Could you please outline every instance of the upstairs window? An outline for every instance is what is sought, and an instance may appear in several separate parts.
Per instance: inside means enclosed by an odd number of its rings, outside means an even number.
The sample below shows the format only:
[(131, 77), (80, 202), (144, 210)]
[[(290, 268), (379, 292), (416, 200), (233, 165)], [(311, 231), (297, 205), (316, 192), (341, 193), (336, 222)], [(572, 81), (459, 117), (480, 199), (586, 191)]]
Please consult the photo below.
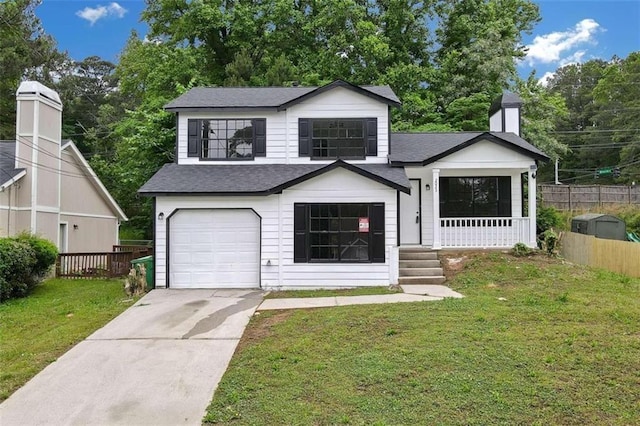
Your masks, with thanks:
[(512, 213), (511, 188), (511, 176), (499, 176), (497, 177), (440, 177), (440, 216), (444, 218), (469, 217), (511, 217)]
[(301, 157), (308, 156), (315, 160), (334, 159), (363, 159), (367, 156), (377, 156), (377, 118), (366, 119), (362, 118), (337, 119), (299, 119), (299, 153)]
[(188, 149), (188, 157), (197, 157), (204, 160), (250, 160), (257, 156), (266, 156), (266, 119), (193, 119), (188, 121), (189, 132)]

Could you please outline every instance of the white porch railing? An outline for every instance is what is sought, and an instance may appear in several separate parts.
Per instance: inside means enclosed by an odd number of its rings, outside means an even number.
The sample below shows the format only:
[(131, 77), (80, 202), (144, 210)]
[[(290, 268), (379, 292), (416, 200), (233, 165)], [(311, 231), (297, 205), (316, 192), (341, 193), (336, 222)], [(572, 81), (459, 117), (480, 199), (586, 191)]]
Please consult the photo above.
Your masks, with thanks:
[(509, 248), (520, 242), (527, 244), (530, 240), (529, 235), (529, 218), (515, 218), (495, 217), (493, 218), (440, 218), (440, 230), (441, 248)]

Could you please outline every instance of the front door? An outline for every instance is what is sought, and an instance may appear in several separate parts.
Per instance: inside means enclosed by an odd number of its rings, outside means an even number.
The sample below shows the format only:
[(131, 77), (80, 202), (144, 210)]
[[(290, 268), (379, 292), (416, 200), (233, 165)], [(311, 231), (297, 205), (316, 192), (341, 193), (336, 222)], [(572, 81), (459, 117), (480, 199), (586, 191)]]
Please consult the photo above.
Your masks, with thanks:
[(420, 205), (421, 197), (420, 193), (421, 185), (421, 179), (411, 179), (411, 194), (400, 193), (400, 245), (417, 245), (421, 244), (421, 210)]

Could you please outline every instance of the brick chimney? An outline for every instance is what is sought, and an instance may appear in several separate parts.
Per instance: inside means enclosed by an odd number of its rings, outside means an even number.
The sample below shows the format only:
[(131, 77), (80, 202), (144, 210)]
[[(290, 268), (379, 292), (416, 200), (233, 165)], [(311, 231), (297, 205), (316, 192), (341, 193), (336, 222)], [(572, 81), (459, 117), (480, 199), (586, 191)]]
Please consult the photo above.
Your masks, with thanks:
[(512, 93), (506, 92), (496, 99), (492, 104), (489, 111), (489, 117), (490, 131), (495, 132), (511, 132), (521, 137), (521, 110), (523, 103), (522, 99), (517, 95)]

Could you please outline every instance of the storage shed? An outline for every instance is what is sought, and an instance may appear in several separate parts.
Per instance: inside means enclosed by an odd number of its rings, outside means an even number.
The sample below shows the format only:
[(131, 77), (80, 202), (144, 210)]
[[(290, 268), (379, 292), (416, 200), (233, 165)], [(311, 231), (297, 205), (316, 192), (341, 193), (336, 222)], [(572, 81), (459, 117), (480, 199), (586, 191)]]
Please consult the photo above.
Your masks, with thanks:
[(593, 235), (598, 238), (618, 240), (626, 241), (626, 225), (624, 221), (617, 217), (605, 214), (589, 213), (573, 217), (571, 225), (571, 232), (579, 233), (589, 235)]

